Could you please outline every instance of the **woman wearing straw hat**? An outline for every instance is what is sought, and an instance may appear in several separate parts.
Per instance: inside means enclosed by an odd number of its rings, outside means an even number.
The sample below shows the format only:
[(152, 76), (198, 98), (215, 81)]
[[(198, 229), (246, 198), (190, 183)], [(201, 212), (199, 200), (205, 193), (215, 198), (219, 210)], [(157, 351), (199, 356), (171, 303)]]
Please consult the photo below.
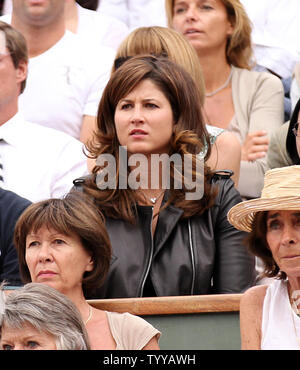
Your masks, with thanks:
[(242, 297), (240, 307), (240, 317), (242, 349), (300, 349), (300, 236), (300, 166), (289, 166), (268, 171), (265, 176), (261, 198), (245, 201), (235, 206), (229, 211), (228, 216), (230, 223), (238, 229), (249, 232), (247, 243), (250, 251), (264, 262), (264, 275), (273, 278), (273, 282), (268, 285), (262, 285), (250, 288)]

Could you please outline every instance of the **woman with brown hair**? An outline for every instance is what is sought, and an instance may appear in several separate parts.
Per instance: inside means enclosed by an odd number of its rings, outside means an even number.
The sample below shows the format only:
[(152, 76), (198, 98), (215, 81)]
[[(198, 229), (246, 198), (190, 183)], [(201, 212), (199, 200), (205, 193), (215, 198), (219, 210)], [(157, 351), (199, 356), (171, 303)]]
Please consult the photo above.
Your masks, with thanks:
[(82, 194), (76, 192), (67, 195), (64, 199), (49, 199), (33, 204), (26, 209), (19, 219), (16, 225), (14, 239), (18, 254), (21, 277), (24, 283), (35, 282), (49, 285), (68, 297), (75, 305), (79, 311), (88, 333), (91, 349), (104, 350), (124, 350), (159, 349), (158, 344), (160, 332), (142, 318), (126, 313), (109, 312), (93, 308), (86, 300), (106, 279), (111, 260), (111, 246), (102, 215), (89, 199)]
[(247, 243), (250, 252), (261, 259), (264, 265), (263, 277), (271, 278), (268, 285), (260, 285), (251, 288), (241, 297), (240, 312), (240, 317), (242, 349), (263, 349), (267, 350), (300, 349), (300, 221), (300, 198), (299, 194), (300, 166), (295, 165), (266, 171), (263, 191), (260, 198), (243, 202), (233, 207), (228, 214), (229, 222), (239, 230), (249, 232)]
[(167, 58), (146, 55), (133, 57), (126, 61), (113, 73), (100, 101), (97, 120), (97, 130), (93, 140), (87, 147), (91, 157), (98, 160), (91, 177), (75, 180), (75, 187), (92, 197), (104, 216), (113, 251), (113, 259), (106, 282), (93, 297), (127, 297), (180, 295), (241, 292), (253, 283), (254, 263), (241, 244), (244, 234), (231, 227), (226, 218), (227, 212), (232, 205), (242, 201), (231, 179), (226, 175), (212, 174), (198, 154), (207, 145), (206, 158), (210, 153), (211, 146), (202, 116), (199, 91), (190, 75), (182, 68)]
[[(196, 53), (194, 49), (184, 37), (178, 32), (170, 28), (155, 26), (150, 27), (144, 27), (138, 28), (133, 31), (126, 37), (117, 50), (113, 72), (117, 66), (130, 57), (143, 54), (152, 54), (157, 56), (162, 55), (167, 57), (184, 68), (190, 73), (199, 89), (202, 107), (205, 99), (205, 89), (203, 76), (200, 64)], [(238, 185), (241, 155), (241, 146), (239, 141), (235, 134), (226, 130), (218, 128), (214, 126), (206, 125), (212, 146), (210, 155), (206, 162), (209, 167), (213, 170), (229, 170), (233, 171), (232, 178), (236, 186)]]
[(284, 117), (284, 96), (283, 87), (280, 79), (270, 73), (250, 71), (252, 51), (251, 42), (251, 27), (250, 22), (242, 5), (239, 0), (166, 0), (166, 8), (169, 26), (182, 33), (196, 50), (203, 71), (206, 91), (204, 108), (206, 123), (229, 130), (237, 134), (242, 146), (241, 168), (239, 186), (238, 188), (243, 198), (253, 198), (259, 196), (263, 185), (263, 177), (267, 167), (266, 153), (268, 149), (269, 135), (283, 123)]

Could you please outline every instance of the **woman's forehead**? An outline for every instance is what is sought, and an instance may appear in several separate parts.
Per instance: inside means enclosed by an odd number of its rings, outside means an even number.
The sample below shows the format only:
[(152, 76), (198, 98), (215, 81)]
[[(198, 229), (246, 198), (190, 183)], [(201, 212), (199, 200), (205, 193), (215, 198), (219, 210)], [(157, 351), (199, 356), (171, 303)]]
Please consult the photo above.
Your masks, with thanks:
[(299, 217), (300, 215), (300, 209), (299, 211), (295, 210), (270, 210), (272, 211), (268, 211), (267, 218), (275, 218), (280, 216), (283, 217), (291, 216), (295, 217)]
[(6, 40), (5, 33), (2, 31), (0, 31), (0, 54), (2, 54), (6, 53)]

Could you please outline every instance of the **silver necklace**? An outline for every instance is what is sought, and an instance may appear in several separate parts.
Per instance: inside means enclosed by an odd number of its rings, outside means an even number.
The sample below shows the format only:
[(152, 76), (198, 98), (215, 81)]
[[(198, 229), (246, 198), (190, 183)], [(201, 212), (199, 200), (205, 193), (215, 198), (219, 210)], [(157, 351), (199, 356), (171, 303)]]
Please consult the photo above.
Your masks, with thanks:
[(146, 196), (146, 195), (143, 190), (139, 189), (139, 190), (143, 195), (145, 199), (150, 200), (150, 201), (152, 204), (156, 204), (156, 203), (158, 200), (163, 194), (165, 190), (164, 190), (156, 197), (150, 197)]
[(215, 90), (209, 93), (206, 93), (205, 95), (206, 97), (210, 97), (216, 94), (220, 91), (227, 87), (230, 82), (231, 78), (232, 78), (233, 70), (232, 66), (231, 65), (231, 70), (228, 78), (224, 84), (222, 86)]

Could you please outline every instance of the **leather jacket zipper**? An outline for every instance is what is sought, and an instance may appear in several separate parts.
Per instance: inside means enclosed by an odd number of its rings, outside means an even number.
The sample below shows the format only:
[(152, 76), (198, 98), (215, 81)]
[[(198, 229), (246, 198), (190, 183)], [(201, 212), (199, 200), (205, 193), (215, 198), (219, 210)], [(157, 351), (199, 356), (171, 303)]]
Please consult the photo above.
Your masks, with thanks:
[(191, 293), (189, 294), (193, 295), (195, 283), (196, 270), (195, 267), (195, 260), (193, 244), (192, 237), (192, 232), (190, 220), (188, 220), (188, 224), (189, 242), (189, 246), (191, 255), (192, 269), (192, 280)]
[[(143, 278), (142, 282), (139, 296), (141, 297), (143, 296), (143, 292), (146, 281), (147, 278), (151, 267), (153, 255), (153, 243), (152, 226), (152, 222), (150, 223), (150, 227), (151, 243), (150, 256), (146, 270), (146, 271)], [(152, 208), (152, 214), (151, 221), (153, 217), (153, 206)]]

